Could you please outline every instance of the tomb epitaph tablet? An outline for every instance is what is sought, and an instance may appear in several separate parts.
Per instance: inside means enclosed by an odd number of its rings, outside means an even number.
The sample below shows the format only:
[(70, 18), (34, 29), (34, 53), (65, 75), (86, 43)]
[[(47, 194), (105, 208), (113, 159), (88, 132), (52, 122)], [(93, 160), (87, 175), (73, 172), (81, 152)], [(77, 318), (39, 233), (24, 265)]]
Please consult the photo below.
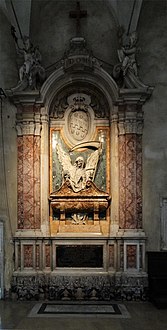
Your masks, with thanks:
[(70, 267), (80, 268), (84, 267), (89, 268), (102, 268), (103, 266), (103, 246), (101, 245), (62, 245), (57, 247), (56, 252), (56, 263), (57, 267)]

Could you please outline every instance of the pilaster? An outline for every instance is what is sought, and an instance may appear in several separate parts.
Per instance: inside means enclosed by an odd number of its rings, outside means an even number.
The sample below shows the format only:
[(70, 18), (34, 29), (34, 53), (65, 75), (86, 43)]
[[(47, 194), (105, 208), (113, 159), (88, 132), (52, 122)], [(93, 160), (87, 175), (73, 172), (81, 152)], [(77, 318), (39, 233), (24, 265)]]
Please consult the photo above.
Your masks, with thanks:
[(137, 105), (131, 104), (125, 104), (118, 107), (118, 138), (119, 160), (119, 227), (122, 229), (142, 229), (142, 138), (143, 118), (142, 107)]
[[(142, 144), (143, 124), (144, 122), (142, 106), (146, 100), (152, 94), (152, 88), (145, 86), (141, 88), (131, 89), (121, 89), (119, 93), (119, 99), (117, 103), (118, 108), (117, 115), (118, 140), (119, 186), (119, 199), (118, 203), (119, 207), (119, 229), (117, 235), (120, 239), (118, 246), (118, 264), (123, 273), (125, 278), (134, 278), (139, 276), (138, 280), (141, 284), (141, 279), (146, 279), (147, 276), (145, 272), (145, 246), (146, 236), (143, 229), (142, 218)], [(121, 276), (118, 271), (116, 276), (119, 282)]]
[[(30, 94), (21, 92), (19, 93), (21, 94), (14, 97), (14, 102), (17, 108), (16, 123), (17, 136), (18, 154), (18, 230), (31, 229), (40, 229), (41, 219), (40, 192), (40, 188), (41, 148), (41, 130), (42, 126), (41, 117), (41, 106), (35, 99), (35, 92)], [(32, 94), (34, 97), (33, 99)]]

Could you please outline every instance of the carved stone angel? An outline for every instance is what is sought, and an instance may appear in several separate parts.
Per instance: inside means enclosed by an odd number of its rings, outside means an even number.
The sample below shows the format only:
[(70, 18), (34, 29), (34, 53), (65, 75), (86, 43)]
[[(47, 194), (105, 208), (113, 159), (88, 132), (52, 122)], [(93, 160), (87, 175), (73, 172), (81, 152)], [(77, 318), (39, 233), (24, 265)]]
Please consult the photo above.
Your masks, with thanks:
[(63, 181), (64, 181), (68, 180), (74, 192), (78, 192), (86, 188), (86, 183), (89, 181), (93, 181), (96, 173), (97, 166), (101, 152), (101, 143), (99, 142), (87, 142), (78, 145), (71, 149), (71, 151), (73, 151), (78, 148), (92, 147), (96, 150), (91, 153), (86, 162), (82, 156), (77, 157), (73, 165), (69, 154), (63, 150), (62, 146), (58, 144), (57, 147), (57, 152), (58, 158), (61, 164), (63, 169), (62, 173)]
[(138, 74), (138, 72), (136, 60), (136, 54), (138, 49), (136, 48), (137, 38), (137, 32), (135, 31), (131, 33), (129, 37), (129, 44), (125, 46), (122, 46), (121, 49), (118, 50), (118, 55), (119, 59), (122, 64), (122, 69), (124, 77), (129, 69), (136, 77)]

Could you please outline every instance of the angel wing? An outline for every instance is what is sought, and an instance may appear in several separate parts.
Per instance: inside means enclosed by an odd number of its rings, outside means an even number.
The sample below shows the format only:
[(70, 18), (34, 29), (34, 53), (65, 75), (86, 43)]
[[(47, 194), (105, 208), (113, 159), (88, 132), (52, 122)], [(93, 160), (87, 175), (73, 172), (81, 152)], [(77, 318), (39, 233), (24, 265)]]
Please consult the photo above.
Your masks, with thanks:
[(97, 166), (99, 159), (99, 150), (94, 151), (89, 157), (88, 157), (85, 169), (86, 173), (86, 181), (90, 180), (93, 181), (96, 173)]
[(63, 168), (63, 173), (62, 173), (64, 178), (69, 176), (69, 178), (73, 170), (73, 167), (71, 163), (71, 159), (67, 152), (65, 152), (60, 144), (57, 144), (57, 153), (59, 161), (61, 164)]

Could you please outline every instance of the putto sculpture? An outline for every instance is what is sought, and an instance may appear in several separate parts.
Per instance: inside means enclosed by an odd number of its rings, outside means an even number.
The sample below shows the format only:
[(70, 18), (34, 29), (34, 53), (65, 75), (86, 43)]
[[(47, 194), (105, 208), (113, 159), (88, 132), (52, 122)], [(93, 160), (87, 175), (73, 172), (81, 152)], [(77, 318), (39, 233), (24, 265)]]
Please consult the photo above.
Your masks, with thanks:
[(41, 64), (42, 57), (40, 52), (38, 46), (33, 47), (33, 44), (30, 39), (29, 36), (26, 36), (22, 37), (21, 42), (22, 42), (22, 46), (19, 45), (18, 39), (16, 35), (16, 32), (14, 27), (12, 27), (11, 30), (12, 35), (15, 41), (16, 46), (18, 54), (19, 56), (19, 54), (24, 57), (23, 63), (20, 67), (19, 70), (19, 80), (17, 86), (12, 89), (16, 91), (19, 90), (24, 90), (28, 88), (31, 89), (37, 89), (41, 86), (45, 79), (45, 70), (43, 66)]
[(136, 46), (138, 38), (137, 36), (137, 32), (135, 31), (131, 33), (129, 37), (129, 42), (128, 44), (124, 46), (122, 45), (121, 49), (118, 49), (118, 54), (119, 60), (122, 66), (121, 66), (123, 73), (124, 77), (127, 73), (128, 75), (128, 70), (136, 76), (138, 75), (138, 72), (136, 58), (137, 47)]
[(137, 53), (139, 53), (140, 49), (137, 45), (138, 38), (137, 33), (136, 31), (132, 32), (128, 37), (128, 41), (123, 44), (123, 38), (124, 30), (120, 28), (119, 34), (118, 39), (119, 37), (119, 43), (120, 45), (118, 50), (117, 51), (118, 55), (119, 63), (116, 64), (113, 69), (113, 76), (116, 80), (118, 84), (120, 87), (129, 88), (135, 88), (146, 87), (141, 81), (138, 75), (138, 66), (136, 58)]

